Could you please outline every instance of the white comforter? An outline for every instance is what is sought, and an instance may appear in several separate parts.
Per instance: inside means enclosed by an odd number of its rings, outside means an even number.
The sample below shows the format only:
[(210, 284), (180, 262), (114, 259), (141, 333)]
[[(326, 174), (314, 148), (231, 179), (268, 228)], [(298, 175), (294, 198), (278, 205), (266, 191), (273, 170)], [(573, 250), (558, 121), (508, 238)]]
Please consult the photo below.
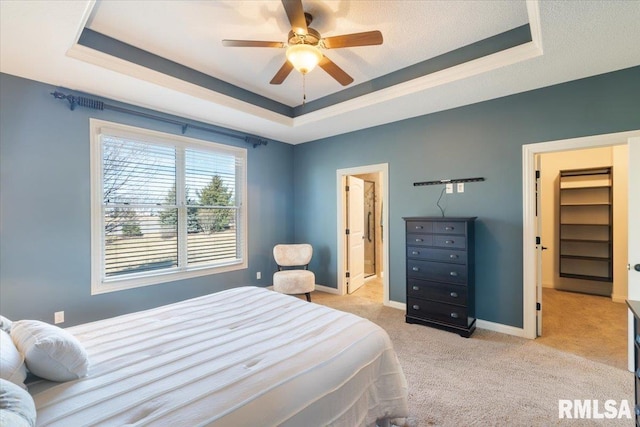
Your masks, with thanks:
[(70, 427), (86, 425), (139, 426), (221, 426), (230, 427), (253, 426), (370, 426), (380, 419), (407, 416), (407, 389), (405, 379), (388, 336), (384, 330), (365, 319), (261, 288), (245, 287), (229, 290), (149, 310), (68, 328), (85, 346), (91, 361), (90, 374), (82, 379), (61, 384), (41, 382), (29, 386), (38, 410), (38, 426), (52, 425)]

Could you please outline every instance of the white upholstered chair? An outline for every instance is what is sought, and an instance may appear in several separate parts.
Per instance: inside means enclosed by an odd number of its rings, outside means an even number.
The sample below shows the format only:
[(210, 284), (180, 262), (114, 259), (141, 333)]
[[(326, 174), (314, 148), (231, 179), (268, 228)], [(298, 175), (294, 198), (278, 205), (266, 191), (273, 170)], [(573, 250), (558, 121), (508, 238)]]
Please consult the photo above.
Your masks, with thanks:
[(308, 270), (308, 265), (312, 257), (313, 249), (311, 245), (307, 244), (278, 244), (273, 249), (274, 258), (278, 266), (278, 270), (273, 276), (273, 287), (275, 291), (286, 294), (306, 294), (307, 301), (311, 301), (311, 297), (310, 293), (315, 290), (315, 277), (314, 273)]

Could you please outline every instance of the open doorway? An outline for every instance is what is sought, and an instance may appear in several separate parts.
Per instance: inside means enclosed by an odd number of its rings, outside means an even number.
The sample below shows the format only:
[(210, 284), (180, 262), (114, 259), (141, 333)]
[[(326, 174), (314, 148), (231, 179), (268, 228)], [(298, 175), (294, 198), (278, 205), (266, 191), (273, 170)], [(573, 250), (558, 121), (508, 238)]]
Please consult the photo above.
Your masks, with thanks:
[(628, 158), (626, 144), (536, 154), (536, 161), (540, 175), (538, 186), (540, 196), (538, 213), (540, 218), (538, 232), (541, 237), (539, 295), (542, 305), (540, 313), (539, 343), (623, 369), (627, 366), (627, 272), (625, 267), (627, 242), (627, 172)]
[[(523, 145), (522, 150), (523, 158), (523, 304), (523, 336), (535, 339), (538, 314), (537, 298), (538, 282), (537, 265), (542, 246), (541, 242), (536, 242), (537, 237), (535, 159), (537, 154), (602, 147), (609, 147), (623, 144), (627, 145), (628, 151), (629, 164), (637, 164), (640, 160), (640, 152), (638, 148), (640, 140), (640, 130), (591, 136), (565, 140), (545, 142)], [(634, 240), (629, 237), (633, 235), (632, 226), (634, 222), (629, 222), (629, 228), (627, 232), (629, 255), (614, 256), (614, 263), (618, 264), (618, 275), (628, 274), (628, 297), (632, 299), (640, 298), (640, 281), (627, 270), (629, 259), (640, 253), (634, 245)], [(629, 190), (626, 195), (628, 199), (628, 218), (637, 217), (640, 213), (640, 201), (636, 191), (631, 191), (634, 183), (629, 181)], [(632, 329), (628, 326), (627, 344), (629, 365), (631, 367), (633, 343)], [(631, 314), (627, 313), (627, 325), (631, 324), (632, 320)], [(632, 170), (628, 170), (627, 179), (631, 174)]]
[(337, 198), (338, 280), (338, 294), (343, 295), (350, 293), (369, 299), (382, 304), (389, 305), (388, 269), (387, 222), (388, 215), (385, 201), (388, 199), (388, 164), (379, 164), (337, 170)]

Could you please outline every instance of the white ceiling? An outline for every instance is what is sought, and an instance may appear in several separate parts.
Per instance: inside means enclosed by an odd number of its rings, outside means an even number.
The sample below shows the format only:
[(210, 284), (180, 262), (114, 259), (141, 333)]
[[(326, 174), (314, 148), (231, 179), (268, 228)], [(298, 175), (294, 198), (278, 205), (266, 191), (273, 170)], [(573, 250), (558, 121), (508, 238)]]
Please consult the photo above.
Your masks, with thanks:
[[(354, 86), (522, 25), (530, 23), (533, 41), (477, 60), (351, 99), (298, 117), (289, 117), (105, 54), (77, 44), (78, 37), (85, 27), (289, 106), (300, 105), (303, 93), (301, 76), (294, 71), (281, 86), (268, 83), (284, 61), (284, 49), (222, 47), (221, 39), (239, 39), (285, 41), (290, 26), (280, 1), (14, 1), (0, 0), (0, 71), (11, 74), (251, 133), (259, 136), (295, 144), (602, 73), (640, 65), (640, 1), (597, 1), (589, 0), (555, 1), (331, 1), (303, 0), (304, 9), (315, 17), (311, 26), (327, 36), (374, 30), (383, 32), (383, 45), (329, 50), (323, 52), (355, 79)], [(306, 93), (308, 102), (345, 89), (319, 68), (306, 76)]]

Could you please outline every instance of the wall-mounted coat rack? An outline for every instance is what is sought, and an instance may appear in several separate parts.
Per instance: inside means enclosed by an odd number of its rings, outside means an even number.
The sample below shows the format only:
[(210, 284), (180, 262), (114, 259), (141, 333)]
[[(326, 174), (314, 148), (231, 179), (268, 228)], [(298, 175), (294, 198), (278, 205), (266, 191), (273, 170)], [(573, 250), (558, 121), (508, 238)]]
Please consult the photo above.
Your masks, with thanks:
[(445, 179), (430, 181), (418, 182), (414, 182), (413, 185), (415, 186), (438, 185), (444, 185), (452, 183), (476, 182), (485, 181), (485, 177), (476, 177), (474, 178), (469, 178), (449, 179)]

